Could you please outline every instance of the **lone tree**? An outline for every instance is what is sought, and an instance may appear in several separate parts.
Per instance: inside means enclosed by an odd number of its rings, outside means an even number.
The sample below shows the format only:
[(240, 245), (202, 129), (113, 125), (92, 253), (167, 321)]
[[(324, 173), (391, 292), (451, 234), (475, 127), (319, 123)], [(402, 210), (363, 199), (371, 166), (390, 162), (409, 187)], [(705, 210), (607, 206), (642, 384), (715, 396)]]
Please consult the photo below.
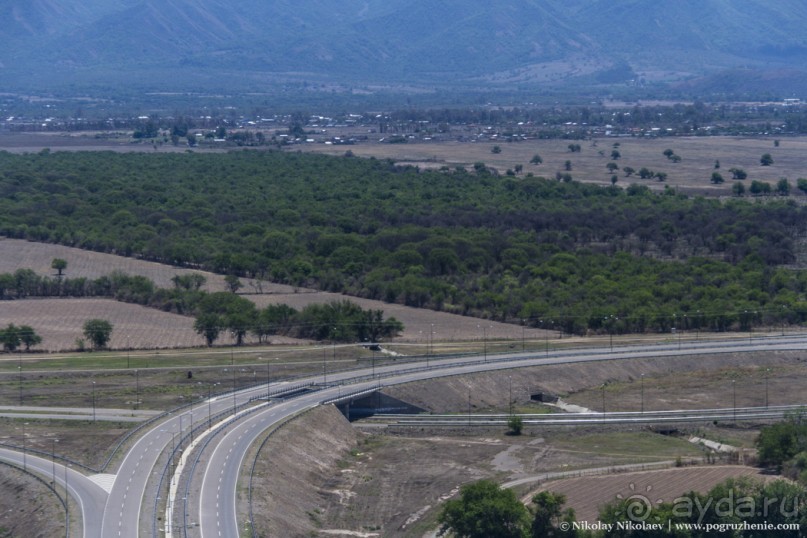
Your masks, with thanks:
[(197, 317), (194, 323), (194, 330), (205, 338), (206, 343), (208, 347), (212, 347), (213, 343), (217, 340), (219, 336), (224, 323), (222, 319), (218, 314), (212, 313), (203, 313)]
[(238, 277), (231, 274), (226, 276), (224, 280), (228, 290), (233, 293), (237, 293), (237, 291), (243, 287), (243, 285)]
[(772, 157), (769, 153), (766, 153), (761, 156), (760, 160), (760, 164), (763, 166), (768, 166), (772, 165), (774, 161)]
[(507, 434), (515, 436), (520, 436), (523, 430), (523, 419), (517, 415), (513, 415), (508, 418), (508, 426), (509, 430)]
[(105, 348), (110, 339), (113, 328), (112, 324), (106, 320), (96, 318), (85, 321), (83, 328), (83, 333), (86, 339), (90, 341), (92, 344), (93, 349), (100, 349)]
[(530, 162), (531, 164), (538, 165), (543, 163), (543, 159), (542, 158), (539, 154), (535, 154), (531, 159)]
[(523, 538), (530, 524), (529, 512), (512, 490), (500, 488), (498, 484), (490, 480), (482, 480), (462, 487), (459, 498), (446, 502), (438, 519), (441, 524), (440, 533), (443, 534), (450, 530), (456, 537), (471, 538)]
[(25, 351), (30, 351), (30, 347), (40, 344), (42, 341), (42, 337), (36, 333), (32, 327), (25, 325), (19, 327), (18, 332), (19, 338), (21, 342), (25, 347)]
[(21, 345), (20, 329), (13, 324), (9, 324), (5, 329), (0, 329), (0, 343), (2, 343), (4, 350), (11, 352), (15, 351)]
[(63, 275), (63, 271), (67, 268), (67, 261), (59, 258), (52, 259), (51, 267), (59, 273), (57, 275), (60, 279)]
[(575, 521), (574, 509), (562, 509), (566, 499), (565, 495), (548, 492), (542, 492), (533, 496), (531, 509), (533, 520), (530, 532), (531, 537), (538, 538), (564, 537), (575, 536), (573, 529), (570, 534), (568, 529), (572, 528), (571, 524)]

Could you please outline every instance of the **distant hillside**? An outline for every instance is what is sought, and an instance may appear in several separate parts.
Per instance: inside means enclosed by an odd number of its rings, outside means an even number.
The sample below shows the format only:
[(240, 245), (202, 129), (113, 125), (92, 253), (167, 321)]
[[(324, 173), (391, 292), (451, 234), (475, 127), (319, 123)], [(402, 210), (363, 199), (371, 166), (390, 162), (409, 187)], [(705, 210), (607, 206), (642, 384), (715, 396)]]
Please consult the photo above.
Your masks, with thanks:
[[(0, 53), (1, 75), (10, 86), (44, 85), (57, 80), (77, 82), (88, 79), (113, 85), (137, 84), (165, 90), (202, 74), (210, 81), (220, 80), (221, 87), (289, 79), (355, 84), (404, 83), (418, 85), (462, 85), (527, 83), (556, 84), (573, 80), (587, 84), (623, 84), (636, 77), (648, 82), (676, 82), (714, 76), (732, 69), (775, 70), (780, 88), (800, 84), (807, 67), (807, 6), (799, 0), (679, 0), (672, 2), (642, 0), (514, 0), (492, 3), (487, 0), (288, 0), (81, 0), (8, 0), (0, 6), (0, 37), (6, 45)], [(232, 74), (248, 75), (241, 81)]]

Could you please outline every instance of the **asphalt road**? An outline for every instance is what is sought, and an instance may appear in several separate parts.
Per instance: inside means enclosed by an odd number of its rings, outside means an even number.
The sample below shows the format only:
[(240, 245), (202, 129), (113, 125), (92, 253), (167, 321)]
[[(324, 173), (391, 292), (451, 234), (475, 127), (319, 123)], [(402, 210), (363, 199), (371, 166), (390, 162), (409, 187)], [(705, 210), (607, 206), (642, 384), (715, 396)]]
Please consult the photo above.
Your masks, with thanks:
[[(233, 396), (220, 397), (195, 407), (192, 419), (190, 409), (161, 421), (143, 433), (126, 454), (120, 464), (108, 497), (102, 489), (75, 471), (68, 470), (71, 495), (80, 501), (84, 518), (84, 537), (129, 537), (152, 536), (152, 526), (157, 515), (153, 513), (153, 500), (145, 497), (154, 490), (168, 449), (189, 431), (190, 423), (207, 426), (208, 415), (226, 411), (268, 392), (265, 386), (239, 391)], [(322, 401), (343, 396), (345, 391), (371, 390), (379, 381), (370, 379), (370, 368), (359, 371), (327, 374), (328, 384), (351, 383), (347, 386), (335, 386), (262, 408), (254, 413), (243, 415), (210, 440), (193, 480), (185, 508), (189, 517), (188, 536), (237, 538), (245, 522), (239, 521), (236, 506), (237, 481), (247, 450), (266, 429), (276, 425), (306, 407), (319, 405)], [(657, 345), (507, 354), (432, 360), (428, 369), (424, 362), (397, 364), (374, 368), (377, 378), (386, 385), (398, 384), (430, 378), (544, 365), (644, 358), (660, 358), (686, 355), (807, 349), (807, 337), (777, 337), (746, 340), (701, 341)], [(323, 376), (314, 376), (300, 381), (321, 382)], [(48, 477), (52, 469), (50, 461), (43, 460)]]
[(0, 460), (24, 468), (29, 472), (37, 474), (48, 482), (55, 478), (56, 483), (62, 487), (66, 484), (71, 497), (75, 500), (80, 509), (80, 514), (71, 513), (71, 519), (81, 517), (82, 521), (83, 534), (84, 538), (101, 538), (101, 522), (107, 500), (107, 493), (102, 487), (85, 475), (72, 469), (44, 458), (7, 449), (0, 448)]
[[(213, 454), (199, 472), (201, 485), (191, 489), (191, 494), (198, 497), (198, 507), (192, 498), (187, 501), (191, 523), (188, 529), (188, 536), (235, 538), (239, 537), (239, 522), (242, 528), (247, 522), (238, 520), (236, 508), (237, 482), (245, 452), (266, 429), (281, 422), (299, 410), (331, 398), (338, 398), (346, 389), (342, 387), (335, 387), (296, 398), (286, 404), (265, 409), (236, 424), (211, 447)], [(435, 377), (469, 374), (484, 371), (544, 365), (646, 358), (659, 358), (686, 355), (782, 350), (807, 349), (807, 341), (803, 338), (779, 338), (737, 342), (712, 342), (702, 341), (685, 345), (679, 343), (643, 347), (568, 351), (553, 353), (548, 356), (534, 353), (526, 355), (519, 353), (488, 356), (486, 361), (477, 356), (471, 364), (467, 358), (433, 361), (431, 368), (413, 371), (413, 365), (389, 366), (375, 369), (386, 385), (400, 384)], [(335, 382), (368, 373), (366, 371), (331, 375), (328, 381)], [(349, 386), (350, 391), (370, 389), (378, 382), (367, 381)]]

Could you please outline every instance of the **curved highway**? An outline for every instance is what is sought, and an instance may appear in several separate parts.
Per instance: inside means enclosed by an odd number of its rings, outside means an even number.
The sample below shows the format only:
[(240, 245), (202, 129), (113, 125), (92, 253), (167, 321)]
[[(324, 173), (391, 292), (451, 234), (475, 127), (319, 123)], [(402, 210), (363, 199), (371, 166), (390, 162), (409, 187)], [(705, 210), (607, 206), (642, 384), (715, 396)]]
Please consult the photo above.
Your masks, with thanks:
[[(83, 474), (65, 466), (37, 456), (8, 449), (0, 448), (0, 460), (27, 470), (28, 472), (35, 473), (49, 482), (53, 480), (66, 489), (79, 507), (81, 512), (80, 516), (82, 520), (83, 534), (84, 538), (101, 538), (101, 523), (107, 499), (107, 493), (100, 485)], [(71, 512), (71, 516), (77, 515)]]
[[(212, 446), (206, 463), (195, 480), (186, 509), (191, 523), (186, 530), (188, 536), (238, 538), (239, 524), (236, 508), (237, 482), (244, 454), (266, 429), (279, 423), (304, 408), (314, 406), (330, 398), (338, 398), (344, 389), (340, 387), (332, 387), (318, 392), (301, 396), (282, 404), (268, 407), (235, 424)], [(537, 353), (519, 353), (488, 356), (485, 360), (477, 357), (472, 360), (465, 358), (443, 360), (426, 368), (413, 368), (413, 364), (376, 368), (376, 375), (383, 378), (384, 385), (400, 384), (431, 378), (475, 373), (488, 370), (506, 369), (555, 364), (646, 358), (660, 358), (687, 355), (784, 350), (807, 350), (807, 341), (803, 338), (780, 338), (763, 342), (699, 342), (688, 345), (675, 344), (658, 346), (644, 346), (636, 348), (595, 349), (558, 352), (548, 355)], [(345, 382), (366, 375), (368, 371), (329, 375), (334, 382)], [(371, 390), (378, 381), (368, 380), (351, 385), (351, 391)], [(194, 530), (198, 521), (198, 535)]]
[[(183, 513), (188, 514), (187, 520), (173, 513), (173, 520), (191, 536), (238, 538), (239, 524), (236, 503), (237, 481), (247, 449), (268, 429), (277, 425), (301, 410), (344, 395), (346, 391), (372, 390), (381, 379), (386, 386), (438, 377), (469, 374), (485, 371), (558, 364), (708, 354), (807, 349), (807, 337), (777, 337), (748, 340), (701, 341), (624, 347), (565, 350), (451, 358), (432, 360), (427, 368), (423, 362), (395, 364), (375, 368), (375, 380), (370, 375), (371, 369), (328, 373), (329, 387), (263, 406), (250, 413), (242, 413), (217, 429), (221, 432), (211, 437), (203, 451), (200, 465), (192, 480)], [(154, 493), (168, 459), (167, 452), (189, 434), (192, 427), (204, 429), (213, 415), (230, 413), (256, 398), (265, 397), (270, 389), (265, 385), (215, 398), (175, 414), (151, 427), (130, 448), (120, 463), (108, 496), (104, 490), (78, 472), (68, 469), (70, 494), (82, 505), (84, 537), (137, 537), (161, 534), (161, 530), (152, 531), (156, 518)], [(53, 467), (50, 461), (27, 456), (28, 465), (36, 461), (36, 470), (50, 477)], [(0, 455), (9, 462), (23, 463), (14, 451), (0, 451)], [(314, 384), (322, 380), (322, 376), (313, 376), (299, 381)], [(289, 383), (272, 383), (271, 390), (280, 390)]]

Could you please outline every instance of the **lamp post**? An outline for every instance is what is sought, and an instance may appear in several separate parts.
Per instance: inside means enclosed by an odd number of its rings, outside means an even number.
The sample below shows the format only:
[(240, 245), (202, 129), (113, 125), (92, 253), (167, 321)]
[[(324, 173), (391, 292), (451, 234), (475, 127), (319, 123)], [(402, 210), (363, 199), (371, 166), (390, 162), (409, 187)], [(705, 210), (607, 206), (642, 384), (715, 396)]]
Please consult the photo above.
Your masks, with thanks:
[(327, 386), (327, 358), (326, 349), (327, 348), (323, 347), (323, 386)]
[(522, 318), (522, 352), (525, 352), (525, 328), (526, 320)]
[(213, 387), (219, 385), (219, 381), (215, 383), (208, 384), (208, 429), (212, 428), (211, 418), (212, 414), (211, 413), (212, 388)]
[(432, 322), (430, 325), (430, 335), (429, 352), (429, 356), (433, 355), (434, 351), (434, 347), (433, 343), (434, 337), (434, 325)]
[(471, 389), (469, 386), (468, 393), (468, 424), (470, 427), (471, 423)]
[(487, 328), (486, 326), (482, 326), (480, 327), (478, 324), (478, 328), (480, 328), (483, 330), (483, 360), (486, 364), (487, 358)]
[[(372, 372), (372, 376), (374, 380), (375, 378), (375, 349), (377, 344), (373, 343), (371, 346), (372, 360), (371, 358)], [(427, 365), (428, 367), (428, 363), (427, 361)]]
[(605, 406), (605, 389), (606, 385), (607, 384), (603, 383), (602, 388), (602, 406), (603, 420), (605, 420), (606, 407)]
[(27, 471), (27, 457), (26, 452), (27, 448), (26, 433), (25, 428), (28, 424), (27, 422), (23, 422), (22, 434), (23, 442), (23, 463), (24, 471)]
[(57, 441), (58, 443), (58, 439), (54, 438), (51, 439), (52, 443), (52, 484), (54, 488), (56, 487), (55, 478), (56, 469), (55, 466), (55, 445)]
[(95, 388), (96, 382), (92, 380), (92, 396), (93, 418), (93, 422), (96, 422), (96, 403)]
[(19, 406), (21, 407), (23, 403), (22, 377), (22, 367), (20, 364), (18, 367), (18, 375), (19, 397)]
[(131, 351), (130, 337), (131, 336), (127, 335), (127, 369), (131, 368), (130, 367), (130, 349)]
[(765, 406), (767, 410), (769, 403), (768, 381), (770, 368), (766, 368), (765, 375)]
[(640, 374), (641, 386), (641, 412), (643, 415), (644, 411), (644, 374)]
[(270, 394), (270, 386), (271, 382), (270, 379), (270, 358), (267, 357), (267, 402), (268, 402)]
[(732, 379), (733, 399), (733, 419), (736, 424), (737, 403), (736, 405), (736, 381)]
[(508, 376), (509, 378), (509, 413), (512, 417), (513, 412), (513, 408), (512, 389), (512, 376)]

